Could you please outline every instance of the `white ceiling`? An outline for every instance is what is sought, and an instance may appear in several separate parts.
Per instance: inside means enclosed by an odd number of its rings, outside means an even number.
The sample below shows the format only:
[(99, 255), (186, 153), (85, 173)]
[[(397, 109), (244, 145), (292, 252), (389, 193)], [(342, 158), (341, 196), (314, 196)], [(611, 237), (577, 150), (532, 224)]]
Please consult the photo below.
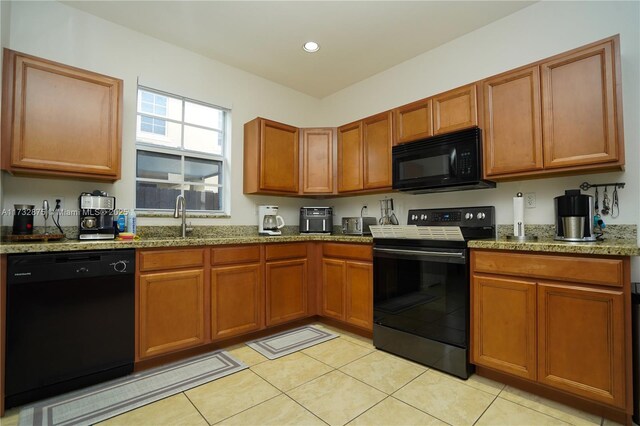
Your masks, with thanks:
[[(137, 31), (206, 56), (316, 97), (322, 98), (353, 84), (530, 5), (533, 1), (117, 1), (63, 1), (68, 5)], [(302, 50), (302, 44), (309, 40), (317, 41), (321, 47), (319, 52), (310, 55)]]

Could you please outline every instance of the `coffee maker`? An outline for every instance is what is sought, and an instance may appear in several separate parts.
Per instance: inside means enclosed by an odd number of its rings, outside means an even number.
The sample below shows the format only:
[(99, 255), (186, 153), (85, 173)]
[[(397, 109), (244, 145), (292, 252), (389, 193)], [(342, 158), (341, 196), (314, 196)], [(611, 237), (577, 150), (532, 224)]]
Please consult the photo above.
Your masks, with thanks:
[(554, 198), (555, 214), (556, 219), (555, 227), (556, 231), (555, 240), (578, 242), (591, 242), (596, 241), (593, 222), (594, 212), (594, 204), (593, 197), (589, 195), (581, 194), (579, 189), (573, 190), (566, 190), (565, 195)]
[(115, 238), (114, 216), (115, 202), (115, 197), (108, 195), (105, 191), (96, 190), (90, 193), (84, 191), (79, 198), (79, 207), (80, 211), (79, 218), (79, 231), (78, 236), (79, 240), (106, 240)]
[(259, 235), (282, 235), (280, 230), (285, 224), (283, 218), (277, 214), (278, 210), (278, 206), (266, 205), (260, 205), (258, 211)]

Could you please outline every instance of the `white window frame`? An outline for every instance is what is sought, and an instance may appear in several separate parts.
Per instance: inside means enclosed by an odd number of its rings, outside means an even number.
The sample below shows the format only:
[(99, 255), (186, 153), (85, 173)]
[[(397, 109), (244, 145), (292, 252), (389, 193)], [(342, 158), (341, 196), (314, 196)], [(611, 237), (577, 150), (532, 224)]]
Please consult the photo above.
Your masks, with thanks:
[[(229, 215), (230, 186), (228, 180), (230, 172), (228, 153), (230, 140), (230, 119), (231, 111), (226, 108), (141, 85), (137, 85), (136, 117), (136, 164), (134, 188), (136, 211), (147, 212), (173, 212), (174, 208), (161, 209), (137, 207), (137, 182), (160, 183), (180, 186), (180, 193), (184, 196), (185, 186), (198, 184), (198, 182), (192, 182), (185, 180), (185, 157), (218, 161), (222, 162), (220, 168), (221, 174), (219, 184), (201, 184), (207, 187), (219, 187), (219, 195), (220, 209), (214, 210), (186, 210), (190, 213), (205, 215), (209, 214), (224, 215)], [(173, 155), (180, 158), (182, 180), (170, 179), (165, 180), (161, 179), (144, 178), (138, 177), (137, 162), (138, 151)], [(147, 142), (138, 141), (137, 134), (139, 130), (144, 133), (163, 139), (162, 135), (154, 133), (145, 132), (138, 128), (138, 116), (163, 119), (166, 123), (165, 130), (165, 136), (169, 122), (181, 125), (181, 132), (180, 147), (168, 147)], [(182, 114), (181, 121), (154, 114), (139, 112), (141, 101), (138, 96), (140, 90), (147, 91), (159, 95), (179, 99), (182, 103)], [(184, 124), (197, 128), (216, 131), (222, 133), (222, 154), (210, 154), (184, 148)], [(223, 112), (222, 128), (204, 126), (185, 122), (185, 102), (197, 104), (217, 109)]]

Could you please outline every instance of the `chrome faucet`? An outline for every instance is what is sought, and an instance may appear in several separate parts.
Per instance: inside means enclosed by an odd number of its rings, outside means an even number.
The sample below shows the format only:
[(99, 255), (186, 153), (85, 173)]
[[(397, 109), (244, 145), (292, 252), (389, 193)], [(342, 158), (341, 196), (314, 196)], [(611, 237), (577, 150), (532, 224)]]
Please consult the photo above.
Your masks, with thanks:
[(178, 218), (182, 217), (182, 238), (186, 238), (186, 233), (194, 229), (190, 227), (187, 227), (186, 222), (186, 204), (184, 196), (181, 194), (177, 196), (176, 201), (174, 212), (174, 218)]

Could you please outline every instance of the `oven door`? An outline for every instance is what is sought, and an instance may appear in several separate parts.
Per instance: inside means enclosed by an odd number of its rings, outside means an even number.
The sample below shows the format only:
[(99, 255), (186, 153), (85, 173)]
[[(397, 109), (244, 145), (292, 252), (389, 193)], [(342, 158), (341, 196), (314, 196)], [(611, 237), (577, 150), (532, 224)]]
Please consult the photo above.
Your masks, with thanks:
[(375, 246), (374, 251), (374, 323), (397, 330), (458, 347), (468, 348), (469, 300), (469, 284), (467, 254), (467, 249), (419, 248), (384, 246)]

